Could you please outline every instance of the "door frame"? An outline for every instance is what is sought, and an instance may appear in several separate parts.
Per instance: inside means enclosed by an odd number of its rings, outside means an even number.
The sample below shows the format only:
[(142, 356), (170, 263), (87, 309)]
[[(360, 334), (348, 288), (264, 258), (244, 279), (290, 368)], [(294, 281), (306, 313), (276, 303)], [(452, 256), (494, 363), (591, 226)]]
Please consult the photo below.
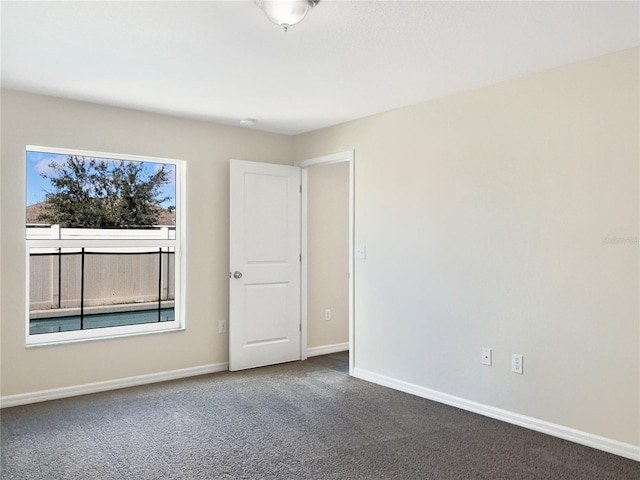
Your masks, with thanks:
[(301, 183), (302, 187), (301, 208), (301, 251), (302, 255), (301, 280), (301, 360), (307, 360), (307, 332), (308, 284), (307, 280), (308, 270), (307, 260), (308, 254), (307, 236), (308, 218), (308, 168), (336, 163), (349, 162), (349, 250), (349, 261), (348, 270), (349, 274), (348, 301), (349, 349), (349, 375), (353, 375), (353, 370), (355, 366), (355, 356), (354, 343), (355, 335), (354, 274), (354, 228), (355, 180), (354, 176), (355, 168), (354, 162), (355, 156), (354, 150), (350, 150), (294, 162), (294, 165), (301, 168)]

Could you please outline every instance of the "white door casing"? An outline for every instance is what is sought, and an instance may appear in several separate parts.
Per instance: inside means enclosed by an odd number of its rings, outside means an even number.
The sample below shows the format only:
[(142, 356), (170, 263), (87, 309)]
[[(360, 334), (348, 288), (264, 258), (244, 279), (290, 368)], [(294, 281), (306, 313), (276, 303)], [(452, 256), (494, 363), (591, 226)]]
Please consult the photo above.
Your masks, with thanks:
[(230, 165), (230, 259), (229, 370), (237, 370), (297, 360), (301, 359), (300, 258), (301, 249), (300, 238), (300, 167), (231, 160)]

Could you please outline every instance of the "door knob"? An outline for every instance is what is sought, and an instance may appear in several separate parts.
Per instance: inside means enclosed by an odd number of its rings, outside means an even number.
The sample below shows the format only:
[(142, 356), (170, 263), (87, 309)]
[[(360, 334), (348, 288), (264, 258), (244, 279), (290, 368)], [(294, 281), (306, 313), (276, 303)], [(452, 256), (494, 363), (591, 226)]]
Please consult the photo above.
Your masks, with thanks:
[(242, 273), (240, 271), (236, 271), (233, 273), (233, 277), (236, 279), (240, 279), (242, 277)]

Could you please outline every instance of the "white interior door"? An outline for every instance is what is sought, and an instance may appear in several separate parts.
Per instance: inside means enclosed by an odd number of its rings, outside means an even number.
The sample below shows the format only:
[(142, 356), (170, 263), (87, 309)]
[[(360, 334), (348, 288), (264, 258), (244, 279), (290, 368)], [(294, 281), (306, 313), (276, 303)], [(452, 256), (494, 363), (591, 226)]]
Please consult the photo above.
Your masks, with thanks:
[(230, 271), (229, 370), (237, 370), (285, 362), (300, 359), (301, 349), (300, 228), (301, 208), (300, 189), (301, 179), (299, 167), (233, 160), (230, 164)]

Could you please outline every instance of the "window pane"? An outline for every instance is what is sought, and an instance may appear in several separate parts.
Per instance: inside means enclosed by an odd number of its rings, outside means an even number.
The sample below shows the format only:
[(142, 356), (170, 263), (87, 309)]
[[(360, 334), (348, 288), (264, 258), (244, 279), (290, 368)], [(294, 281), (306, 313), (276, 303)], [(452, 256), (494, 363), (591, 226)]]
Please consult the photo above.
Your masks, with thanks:
[(175, 253), (172, 247), (154, 249), (142, 247), (106, 248), (30, 248), (30, 334), (35, 335), (39, 334), (168, 321), (174, 321), (175, 279)]
[(162, 226), (175, 227), (176, 187), (176, 164), (101, 158), (82, 155), (27, 151), (27, 227), (33, 228), (57, 224), (62, 228), (105, 229), (144, 229)]

